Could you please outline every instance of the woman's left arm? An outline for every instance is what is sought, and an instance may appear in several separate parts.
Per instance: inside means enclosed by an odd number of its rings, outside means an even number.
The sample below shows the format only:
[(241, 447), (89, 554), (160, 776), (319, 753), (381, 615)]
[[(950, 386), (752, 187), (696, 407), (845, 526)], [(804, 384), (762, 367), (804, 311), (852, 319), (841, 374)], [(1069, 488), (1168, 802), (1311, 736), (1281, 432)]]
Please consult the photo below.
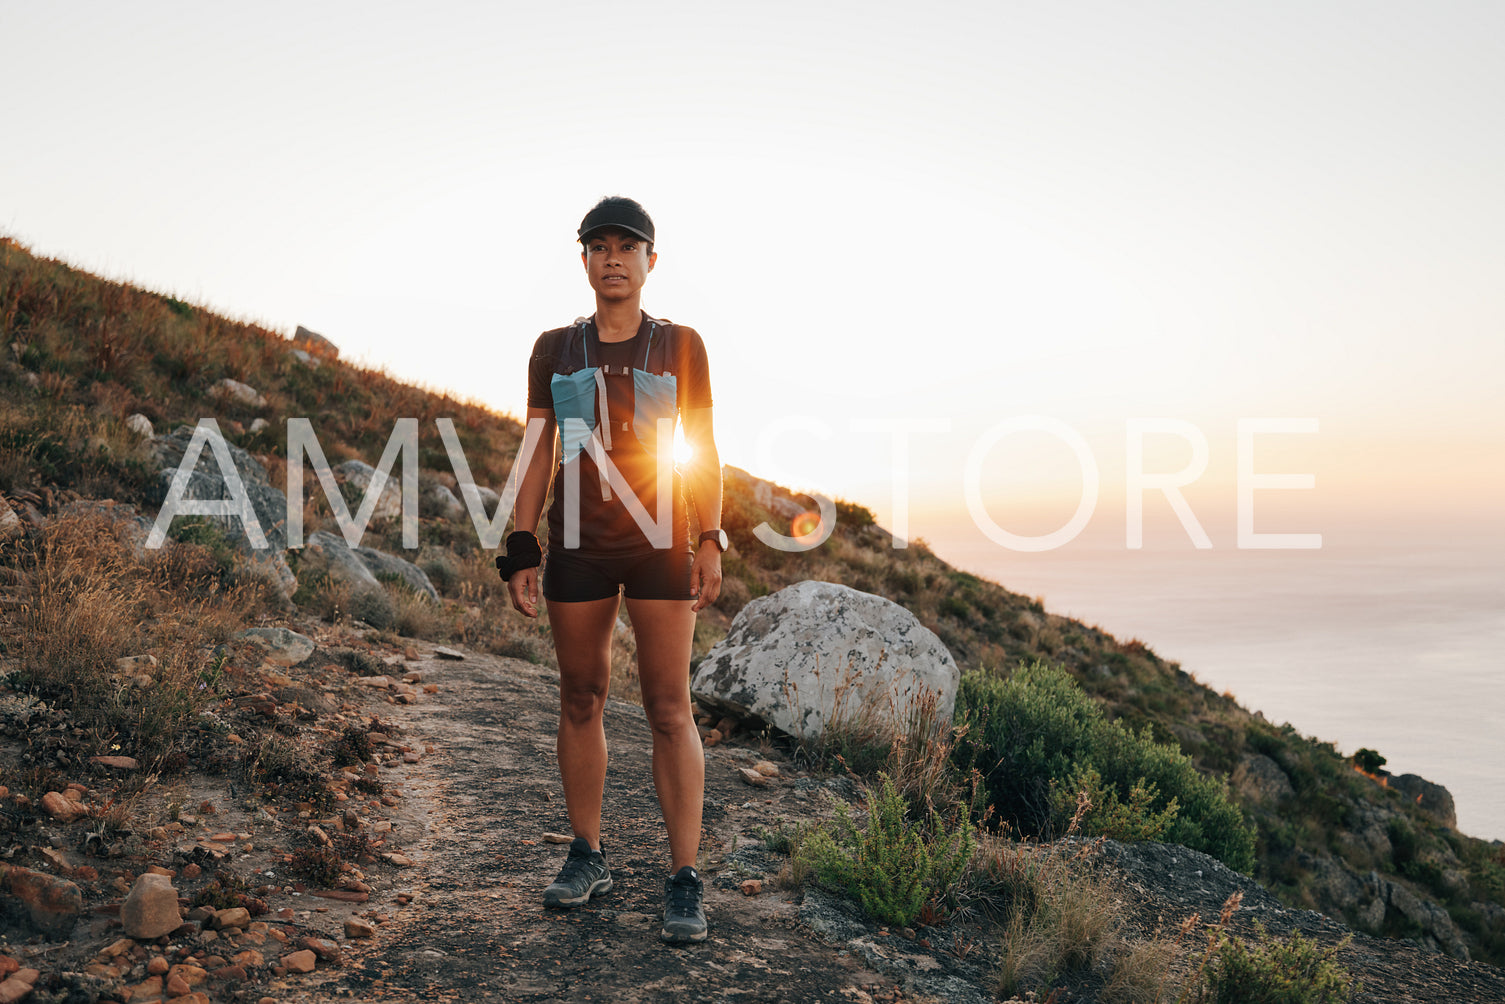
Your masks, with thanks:
[[(721, 467), (713, 436), (712, 408), (686, 408), (682, 412), (682, 421), (686, 440), (692, 451), (691, 459), (683, 471), (686, 486), (696, 509), (700, 526), (704, 529), (717, 529), (721, 525), (722, 493)], [(715, 601), (719, 594), (722, 581), (721, 552), (715, 543), (708, 541), (697, 546), (691, 574), (691, 590), (695, 600), (693, 610), (698, 611)]]

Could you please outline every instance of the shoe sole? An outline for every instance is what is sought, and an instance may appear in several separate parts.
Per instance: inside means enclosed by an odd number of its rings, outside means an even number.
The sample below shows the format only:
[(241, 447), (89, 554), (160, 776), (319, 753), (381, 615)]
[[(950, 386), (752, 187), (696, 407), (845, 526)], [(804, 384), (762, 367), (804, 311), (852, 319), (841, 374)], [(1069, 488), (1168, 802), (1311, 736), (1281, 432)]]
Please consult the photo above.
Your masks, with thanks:
[(596, 881), (582, 896), (571, 898), (563, 898), (546, 890), (543, 899), (545, 907), (567, 908), (582, 905), (589, 901), (594, 896), (604, 894), (610, 891), (613, 883), (611, 878), (607, 877)]
[(664, 928), (661, 932), (661, 940), (669, 944), (679, 944), (698, 943), (706, 940), (709, 930), (703, 930), (691, 933), (678, 933), (672, 932)]

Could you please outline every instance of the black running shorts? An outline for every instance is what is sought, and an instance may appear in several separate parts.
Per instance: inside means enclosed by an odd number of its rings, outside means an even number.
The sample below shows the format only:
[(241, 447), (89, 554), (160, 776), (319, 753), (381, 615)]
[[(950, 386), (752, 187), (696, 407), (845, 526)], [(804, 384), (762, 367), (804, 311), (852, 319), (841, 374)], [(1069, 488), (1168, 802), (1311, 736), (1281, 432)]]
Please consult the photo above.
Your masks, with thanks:
[(541, 584), (544, 597), (551, 602), (581, 602), (615, 597), (624, 588), (628, 598), (691, 600), (690, 579), (693, 557), (690, 552), (667, 548), (629, 557), (607, 558), (584, 555), (565, 549), (550, 548), (544, 563)]

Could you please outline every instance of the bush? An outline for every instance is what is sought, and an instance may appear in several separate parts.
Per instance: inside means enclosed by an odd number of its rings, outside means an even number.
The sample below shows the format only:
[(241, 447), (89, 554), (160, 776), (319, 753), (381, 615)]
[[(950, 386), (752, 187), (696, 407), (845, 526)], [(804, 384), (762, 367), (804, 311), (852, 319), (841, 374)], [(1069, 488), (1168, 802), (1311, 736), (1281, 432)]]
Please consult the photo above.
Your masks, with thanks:
[(798, 852), (819, 884), (855, 900), (877, 921), (902, 926), (911, 926), (929, 903), (938, 911), (941, 901), (950, 893), (968, 863), (974, 846), (970, 822), (964, 816), (950, 832), (941, 818), (932, 811), (926, 826), (912, 826), (908, 819), (910, 806), (885, 775), (881, 789), (868, 797), (868, 828), (857, 830), (844, 803), (832, 824), (815, 828), (800, 843)]
[(957, 702), (957, 722), (964, 728), (953, 757), (960, 769), (976, 769), (983, 778), (990, 803), (1001, 818), (1027, 834), (1046, 836), (1067, 830), (1080, 786), (1091, 784), (1096, 802), (1077, 822), (1088, 832), (1163, 834), (1164, 839), (1212, 854), (1239, 871), (1249, 872), (1254, 860), (1254, 833), (1230, 801), (1222, 780), (1202, 776), (1176, 745), (1155, 743), (1148, 730), (1140, 734), (1105, 719), (1099, 706), (1062, 670), (1038, 662), (1021, 666), (1006, 679), (981, 671), (963, 676)]
[(1336, 954), (1351, 941), (1351, 936), (1329, 949), (1324, 949), (1295, 932), (1286, 940), (1268, 938), (1262, 926), (1256, 923), (1257, 941), (1249, 942), (1236, 938), (1223, 939), (1203, 970), (1204, 988), (1198, 1000), (1207, 1004), (1337, 1004), (1351, 1000), (1361, 987), (1355, 984), (1349, 972), (1336, 961)]
[(366, 586), (353, 591), (349, 600), (348, 613), (355, 620), (361, 621), (377, 629), (386, 629), (392, 627), (396, 619), (397, 613), (396, 605), (386, 588)]
[(1356, 766), (1367, 773), (1374, 774), (1378, 772), (1388, 760), (1376, 751), (1368, 748), (1360, 748), (1353, 754), (1353, 760)]

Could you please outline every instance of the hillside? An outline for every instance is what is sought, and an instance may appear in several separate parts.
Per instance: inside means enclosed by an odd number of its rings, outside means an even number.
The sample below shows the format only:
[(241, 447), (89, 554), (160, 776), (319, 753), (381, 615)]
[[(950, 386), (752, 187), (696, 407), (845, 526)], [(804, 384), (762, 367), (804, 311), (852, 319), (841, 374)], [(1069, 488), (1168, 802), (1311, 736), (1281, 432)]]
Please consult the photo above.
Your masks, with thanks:
[[(477, 483), (501, 489), (521, 438), (516, 420), (341, 361), (316, 343), (295, 344), (276, 332), (223, 318), (177, 299), (94, 277), (0, 239), (0, 490), (10, 503), (0, 520), (38, 526), (79, 500), (112, 499), (151, 516), (164, 498), (158, 442), (131, 427), (141, 414), (160, 435), (213, 415), (228, 442), (258, 460), (272, 486), (285, 485), (288, 418), (308, 416), (331, 465), (353, 460), (376, 464), (399, 417), (418, 419), (421, 492), (420, 549), (404, 553), (397, 520), (375, 520), (365, 543), (411, 557), (444, 600), (436, 606), (409, 601), (401, 591), (369, 608), (306, 553), (288, 555), (299, 585), (291, 600), (299, 613), (339, 623), (357, 615), (395, 645), (404, 637), (461, 644), (498, 655), (548, 662), (546, 629), (512, 616), (471, 521), (433, 503), (456, 481), (435, 419), (452, 418)], [(1258, 831), (1254, 877), (1294, 908), (1319, 910), (1373, 936), (1408, 939), (1459, 956), (1505, 964), (1505, 848), (1456, 833), (1447, 792), (1418, 778), (1360, 772), (1331, 746), (1213, 692), (1137, 638), (1122, 642), (1093, 626), (1051, 614), (1039, 602), (947, 565), (919, 542), (900, 550), (862, 505), (839, 502), (837, 530), (823, 546), (797, 555), (765, 547), (751, 531), (765, 520), (783, 533), (809, 500), (728, 467), (723, 523), (732, 539), (722, 597), (697, 627), (696, 655), (705, 653), (747, 601), (806, 578), (838, 582), (900, 602), (945, 641), (964, 670), (1006, 674), (1022, 661), (1043, 659), (1062, 667), (1117, 720), (1179, 746), (1205, 773), (1229, 776), (1235, 800)], [(201, 522), (179, 521), (173, 536), (205, 546), (218, 588), (243, 590), (245, 624), (282, 615), (290, 609), (264, 576), (237, 559), (224, 533)], [(303, 518), (309, 530), (331, 526), (329, 505), (310, 477)], [(166, 740), (144, 734), (101, 737), (98, 753), (135, 741), (143, 759), (163, 752)], [(630, 653), (624, 641), (614, 664), (613, 697), (634, 699)], [(19, 659), (20, 628), (8, 621), (4, 656)], [(252, 388), (259, 400), (220, 391), (227, 379)]]

